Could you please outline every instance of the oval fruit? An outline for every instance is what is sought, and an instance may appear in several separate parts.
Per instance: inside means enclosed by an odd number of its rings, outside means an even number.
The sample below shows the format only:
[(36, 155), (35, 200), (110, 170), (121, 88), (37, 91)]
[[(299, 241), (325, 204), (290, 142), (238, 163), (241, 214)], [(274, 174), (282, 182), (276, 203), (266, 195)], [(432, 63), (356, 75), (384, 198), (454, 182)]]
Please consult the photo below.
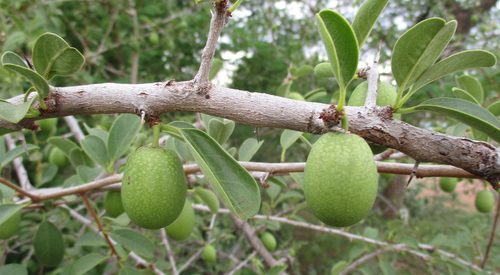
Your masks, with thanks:
[(150, 229), (157, 229), (162, 228), (172, 223), (180, 214), (184, 206), (187, 190), (187, 184), (182, 164), (178, 156), (172, 151), (159, 148), (140, 147), (128, 157), (127, 162), (123, 177), (121, 193), (123, 206), (130, 219), (137, 225), (143, 228)]
[(105, 208), (106, 212), (110, 217), (115, 218), (121, 215), (121, 214), (125, 212), (122, 202), (121, 196), (121, 192), (119, 191), (108, 191), (105, 196)]
[(218, 198), (212, 190), (206, 189), (198, 187), (193, 189), (194, 193), (207, 205), (213, 214), (217, 214), (220, 206)]
[(217, 256), (215, 248), (211, 245), (206, 245), (203, 250), (202, 253), (202, 258), (203, 258), (205, 262), (213, 262), (215, 261)]
[(49, 163), (53, 164), (59, 167), (60, 168), (62, 168), (66, 166), (68, 162), (68, 159), (62, 150), (57, 147), (54, 147), (50, 152), (48, 157)]
[(448, 193), (452, 192), (455, 188), (457, 184), (458, 181), (457, 178), (441, 177), (439, 181), (439, 185), (441, 190)]
[(45, 266), (52, 267), (56, 267), (62, 262), (64, 254), (64, 243), (61, 231), (52, 223), (48, 221), (45, 221), (40, 224), (36, 233), (34, 239), (33, 245), (35, 254), (39, 262)]
[(266, 232), (261, 236), (261, 240), (265, 248), (270, 252), (274, 251), (277, 245), (275, 237), (270, 232)]
[(487, 213), (491, 211), (493, 207), (494, 203), (494, 197), (492, 193), (490, 191), (486, 190), (481, 190), (476, 194), (475, 203), (476, 208), (479, 212), (483, 213)]
[(159, 42), (159, 34), (156, 32), (152, 32), (149, 37), (149, 42), (154, 45), (157, 45)]
[(195, 216), (194, 209), (190, 201), (186, 199), (184, 207), (181, 213), (177, 219), (172, 223), (165, 228), (167, 235), (171, 238), (178, 241), (183, 240), (189, 237), (194, 229), (195, 221)]
[(353, 225), (366, 217), (373, 205), (376, 197), (378, 186), (378, 178), (376, 165), (370, 147), (362, 138), (356, 135), (337, 133), (329, 133), (322, 136), (314, 145), (307, 159), (304, 174), (304, 192), (307, 203), (312, 212), (319, 220), (328, 225), (342, 227)]
[(16, 213), (6, 220), (0, 225), (0, 240), (3, 240), (8, 239), (17, 234), (19, 230), (21, 218), (21, 211), (17, 211)]
[(48, 119), (38, 120), (37, 122), (41, 131), (46, 132), (50, 132), (57, 124), (58, 118), (52, 118)]

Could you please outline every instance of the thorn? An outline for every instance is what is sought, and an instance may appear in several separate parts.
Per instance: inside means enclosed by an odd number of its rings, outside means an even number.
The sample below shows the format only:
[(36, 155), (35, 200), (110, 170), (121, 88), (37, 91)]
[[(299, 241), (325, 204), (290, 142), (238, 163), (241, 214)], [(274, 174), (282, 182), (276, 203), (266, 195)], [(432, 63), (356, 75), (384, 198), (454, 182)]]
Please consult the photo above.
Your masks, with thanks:
[(406, 190), (409, 185), (411, 181), (416, 174), (418, 169), (418, 167), (420, 163), (421, 162), (417, 161), (416, 162), (410, 175), (410, 177), (405, 188)]
[(259, 129), (260, 128), (256, 127), (254, 129), (254, 134), (256, 134), (257, 141), (260, 142), (260, 138)]
[(144, 123), (145, 117), (145, 111), (143, 110), (141, 110), (141, 127)]
[(19, 139), (21, 142), (25, 150), (27, 156), (28, 155), (29, 157), (29, 154), (27, 146), (25, 139), (24, 133), (23, 133), (22, 129), (19, 129), (18, 131), (19, 135)]

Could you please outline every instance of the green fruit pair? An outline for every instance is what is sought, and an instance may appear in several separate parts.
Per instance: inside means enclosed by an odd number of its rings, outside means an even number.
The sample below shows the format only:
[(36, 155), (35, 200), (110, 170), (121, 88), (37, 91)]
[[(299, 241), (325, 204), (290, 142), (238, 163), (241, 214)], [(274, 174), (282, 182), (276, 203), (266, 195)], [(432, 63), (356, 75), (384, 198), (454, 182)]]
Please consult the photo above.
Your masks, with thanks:
[(450, 193), (455, 189), (458, 182), (458, 178), (441, 177), (439, 181), (439, 185), (441, 190), (445, 192)]
[(169, 237), (175, 240), (180, 241), (185, 239), (189, 237), (194, 229), (195, 223), (195, 216), (194, 209), (190, 201), (186, 199), (184, 207), (182, 211), (175, 221), (166, 227), (165, 226), (166, 233)]
[(481, 190), (476, 194), (475, 203), (476, 208), (479, 212), (483, 213), (487, 213), (491, 211), (493, 207), (494, 203), (495, 200), (493, 195), (490, 191), (486, 190)]
[(137, 225), (143, 228), (150, 229), (159, 229), (165, 227), (175, 221), (184, 208), (187, 190), (187, 184), (182, 164), (179, 158), (174, 152), (160, 148), (140, 147), (128, 157), (127, 162), (122, 181), (122, 187), (121, 191), (123, 207), (129, 218)]
[(265, 248), (270, 252), (274, 251), (276, 249), (277, 243), (275, 238), (274, 235), (269, 232), (265, 232), (261, 237), (261, 240)]
[(328, 225), (339, 227), (351, 226), (366, 217), (373, 205), (376, 197), (378, 186), (378, 178), (376, 165), (370, 147), (362, 138), (354, 134), (334, 133), (329, 133), (322, 136), (314, 145), (307, 159), (304, 174), (304, 192), (307, 203), (312, 212), (319, 220)]

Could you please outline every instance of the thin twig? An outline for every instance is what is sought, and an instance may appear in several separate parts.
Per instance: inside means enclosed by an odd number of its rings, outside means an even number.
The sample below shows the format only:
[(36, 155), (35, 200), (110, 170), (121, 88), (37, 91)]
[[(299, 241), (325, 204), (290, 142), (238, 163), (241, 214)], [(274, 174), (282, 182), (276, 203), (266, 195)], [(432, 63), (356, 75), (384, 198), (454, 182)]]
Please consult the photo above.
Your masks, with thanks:
[(237, 271), (246, 265), (246, 263), (250, 261), (257, 253), (256, 251), (253, 251), (253, 253), (249, 255), (246, 259), (237, 265), (228, 275), (232, 275)]
[[(28, 176), (27, 172), (22, 163), (22, 157), (18, 157), (13, 160), (14, 168), (18, 177), (19, 183), (22, 189), (27, 190), (33, 189), (33, 187), (30, 182)], [(4, 135), (7, 147), (9, 151), (15, 148), (16, 147), (14, 139), (12, 138), (10, 134), (5, 134), (7, 135)]]
[[(184, 265), (179, 268), (178, 271), (180, 273), (185, 269), (196, 259), (197, 259), (202, 252), (204, 248), (205, 247), (201, 247), (198, 251), (189, 258), (188, 261), (185, 262)], [(207, 242), (206, 245), (208, 245), (214, 242), (215, 242), (216, 239), (214, 238)], [(223, 236), (225, 235), (224, 233)]]
[(37, 202), (41, 201), (40, 196), (35, 195), (30, 193), (30, 192), (24, 190), (18, 186), (12, 183), (6, 179), (2, 177), (0, 177), (0, 183), (2, 183), (11, 188), (15, 190), (19, 193), (30, 198), (33, 203), (37, 203)]
[(378, 69), (378, 62), (380, 57), (381, 43), (383, 41), (380, 41), (379, 48), (376, 55), (372, 66), (368, 71), (367, 79), (368, 83), (367, 95), (366, 97), (364, 106), (370, 108), (375, 106), (376, 104), (377, 97), (378, 91), (378, 80), (379, 76)]
[(78, 120), (73, 116), (65, 116), (64, 119), (75, 139), (79, 142), (85, 138), (85, 136), (82, 131), (78, 123)]
[(340, 273), (338, 274), (341, 275), (346, 275), (351, 271), (353, 271), (357, 267), (366, 261), (370, 260), (370, 259), (378, 256), (385, 253), (391, 251), (383, 248), (372, 253), (368, 254), (357, 260), (353, 262)]
[(485, 255), (482, 262), (481, 267), (481, 268), (485, 268), (484, 267), (488, 258), (491, 247), (492, 246), (497, 227), (500, 214), (500, 198), (497, 202), (496, 212), (493, 224), (493, 226), (488, 243), (486, 249)]
[(161, 231), (162, 240), (163, 240), (162, 244), (164, 244), (166, 248), (168, 256), (172, 269), (172, 274), (177, 275), (179, 274), (177, 270), (175, 261), (173, 255), (174, 254), (172, 250), (170, 248), (165, 228), (162, 228)]

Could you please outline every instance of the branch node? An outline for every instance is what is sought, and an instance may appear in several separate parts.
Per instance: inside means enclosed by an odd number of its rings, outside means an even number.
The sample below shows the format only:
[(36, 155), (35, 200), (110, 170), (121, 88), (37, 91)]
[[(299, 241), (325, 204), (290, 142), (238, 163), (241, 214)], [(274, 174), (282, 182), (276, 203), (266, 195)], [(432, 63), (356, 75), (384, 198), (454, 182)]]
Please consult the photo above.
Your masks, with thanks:
[(338, 125), (340, 121), (340, 119), (344, 114), (337, 110), (335, 106), (336, 105), (331, 104), (328, 108), (322, 110), (324, 111), (320, 113), (319, 118), (323, 120), (324, 124), (329, 128), (331, 128)]

